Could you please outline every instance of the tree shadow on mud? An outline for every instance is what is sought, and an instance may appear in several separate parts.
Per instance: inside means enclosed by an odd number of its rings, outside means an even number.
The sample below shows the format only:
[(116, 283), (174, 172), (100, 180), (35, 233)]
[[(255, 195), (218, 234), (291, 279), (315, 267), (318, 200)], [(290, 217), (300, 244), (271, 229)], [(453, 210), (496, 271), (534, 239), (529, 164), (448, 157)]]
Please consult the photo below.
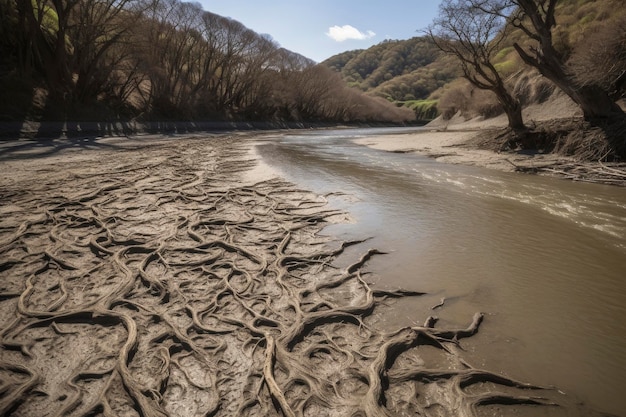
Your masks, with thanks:
[(42, 158), (54, 155), (69, 149), (88, 149), (93, 150), (116, 149), (121, 148), (114, 144), (103, 142), (104, 137), (92, 136), (85, 136), (70, 138), (60, 137), (56, 139), (30, 139), (11, 142), (7, 142), (0, 144), (0, 160), (12, 160)]
[(31, 122), (17, 122), (3, 123), (0, 127), (0, 160), (29, 159), (47, 157), (69, 149), (110, 150), (121, 149), (121, 146), (111, 143), (109, 139), (114, 138), (125, 138), (136, 133), (129, 122), (124, 121), (116, 122)]

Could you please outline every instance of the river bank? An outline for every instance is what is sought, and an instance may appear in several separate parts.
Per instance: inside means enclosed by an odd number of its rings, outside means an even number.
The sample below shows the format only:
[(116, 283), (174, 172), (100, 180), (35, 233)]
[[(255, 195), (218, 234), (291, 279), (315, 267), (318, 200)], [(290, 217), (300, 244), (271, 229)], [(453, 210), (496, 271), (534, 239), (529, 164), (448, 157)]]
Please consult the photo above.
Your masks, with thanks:
[(486, 313), (485, 326), (473, 337), (462, 342), (467, 353), (474, 352), (471, 362), (501, 371), (515, 379), (556, 387), (600, 409), (620, 415), (626, 407), (618, 387), (624, 386), (625, 357), (623, 350), (626, 293), (623, 286), (623, 261), (626, 248), (626, 195), (623, 188), (561, 180), (552, 177), (505, 172), (460, 164), (443, 163), (418, 155), (380, 151), (353, 143), (355, 138), (386, 136), (402, 133), (403, 129), (290, 132), (269, 138), (257, 147), (261, 157), (291, 182), (322, 195), (340, 190), (344, 196), (331, 197), (332, 203), (348, 211), (355, 220), (351, 225), (332, 225), (332, 232), (348, 240), (371, 235), (368, 243), (390, 254), (372, 259), (369, 269), (375, 273), (371, 281), (388, 288), (405, 288), (429, 293), (417, 299), (399, 300), (394, 304), (389, 328), (408, 325), (433, 312), (432, 308), (445, 298), (445, 308), (435, 310), (440, 324), (456, 327), (477, 310)]
[[(626, 186), (626, 162), (616, 162), (582, 161), (573, 157), (557, 153), (532, 150), (515, 150), (501, 149), (503, 144), (493, 138), (508, 125), (505, 115), (487, 119), (480, 117), (468, 120), (456, 114), (451, 120), (437, 119), (425, 126), (425, 132), (416, 134), (387, 135), (376, 138), (371, 137), (355, 140), (356, 143), (389, 152), (404, 153), (414, 153), (427, 156), (446, 163), (471, 165), (508, 172), (519, 172), (545, 175), (577, 181)], [(544, 125), (549, 129), (560, 123), (567, 124), (581, 116), (580, 109), (568, 98), (560, 94), (543, 103), (529, 106), (522, 111), (527, 125), (535, 127)]]
[(413, 153), (430, 157), (444, 163), (472, 165), (507, 172), (519, 172), (551, 176), (576, 181), (606, 184), (626, 187), (626, 163), (608, 162), (584, 162), (572, 157), (557, 154), (523, 150), (517, 151), (506, 150), (498, 151), (484, 149), (484, 143), (479, 143), (485, 131), (499, 129), (488, 122), (480, 121), (472, 121), (441, 129), (431, 125), (425, 132), (395, 135), (387, 135), (374, 138), (370, 137), (353, 140), (358, 144), (389, 152), (400, 153)]

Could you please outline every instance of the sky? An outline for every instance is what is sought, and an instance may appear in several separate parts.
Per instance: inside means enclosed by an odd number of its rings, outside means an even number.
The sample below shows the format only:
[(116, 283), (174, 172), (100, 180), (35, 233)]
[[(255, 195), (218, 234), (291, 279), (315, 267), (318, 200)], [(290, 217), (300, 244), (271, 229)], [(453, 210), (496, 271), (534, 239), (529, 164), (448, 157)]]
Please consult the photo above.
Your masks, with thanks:
[(204, 10), (237, 20), (249, 28), (260, 34), (268, 34), (283, 47), (319, 62), (341, 52), (357, 49), (365, 49), (386, 39), (407, 39), (420, 35), (419, 31), (425, 29), (432, 21), (437, 14), (440, 0), (272, 0), (199, 0)]

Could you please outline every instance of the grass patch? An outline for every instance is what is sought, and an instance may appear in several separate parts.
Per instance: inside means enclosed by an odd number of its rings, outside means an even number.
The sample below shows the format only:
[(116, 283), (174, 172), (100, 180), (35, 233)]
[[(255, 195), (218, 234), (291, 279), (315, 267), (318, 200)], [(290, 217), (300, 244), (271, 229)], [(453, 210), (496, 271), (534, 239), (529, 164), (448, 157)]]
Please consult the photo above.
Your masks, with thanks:
[(432, 120), (438, 116), (438, 110), (437, 108), (438, 100), (426, 99), (420, 100), (410, 100), (398, 102), (400, 104), (404, 106), (409, 108), (414, 111), (418, 120)]

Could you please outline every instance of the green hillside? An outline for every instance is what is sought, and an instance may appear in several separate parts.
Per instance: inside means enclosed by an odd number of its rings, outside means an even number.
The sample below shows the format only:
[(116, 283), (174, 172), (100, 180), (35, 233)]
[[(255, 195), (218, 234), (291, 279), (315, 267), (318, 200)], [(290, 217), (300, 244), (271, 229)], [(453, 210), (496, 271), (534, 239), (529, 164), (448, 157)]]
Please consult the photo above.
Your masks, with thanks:
[(424, 37), (416, 37), (406, 40), (388, 40), (364, 50), (349, 51), (332, 57), (322, 63), (340, 73), (345, 81), (351, 86), (372, 94), (386, 98), (392, 101), (403, 101), (421, 99), (425, 99), (433, 92), (455, 78), (459, 75), (456, 64), (447, 57), (443, 56), (433, 43)]
[[(479, 91), (462, 78), (459, 67), (455, 59), (440, 52), (427, 37), (416, 37), (406, 40), (386, 41), (364, 50), (348, 51), (332, 57), (321, 63), (340, 73), (346, 83), (365, 92), (409, 107), (416, 111), (418, 118), (431, 118), (439, 114), (449, 116), (459, 111), (471, 117), (477, 115), (494, 116), (500, 112), (498, 103), (489, 92)], [(591, 79), (600, 80), (607, 89), (613, 89), (619, 97), (623, 98), (626, 87), (615, 82), (626, 70), (626, 13), (623, 0), (560, 0), (555, 13), (557, 24), (553, 31), (553, 39), (558, 50), (567, 59), (571, 69), (583, 84)], [(544, 101), (557, 90), (554, 85), (522, 62), (512, 45), (516, 42), (526, 47), (533, 42), (520, 29), (513, 29), (494, 60), (496, 68), (504, 77), (524, 105)], [(608, 56), (616, 61), (610, 65), (602, 65)]]

